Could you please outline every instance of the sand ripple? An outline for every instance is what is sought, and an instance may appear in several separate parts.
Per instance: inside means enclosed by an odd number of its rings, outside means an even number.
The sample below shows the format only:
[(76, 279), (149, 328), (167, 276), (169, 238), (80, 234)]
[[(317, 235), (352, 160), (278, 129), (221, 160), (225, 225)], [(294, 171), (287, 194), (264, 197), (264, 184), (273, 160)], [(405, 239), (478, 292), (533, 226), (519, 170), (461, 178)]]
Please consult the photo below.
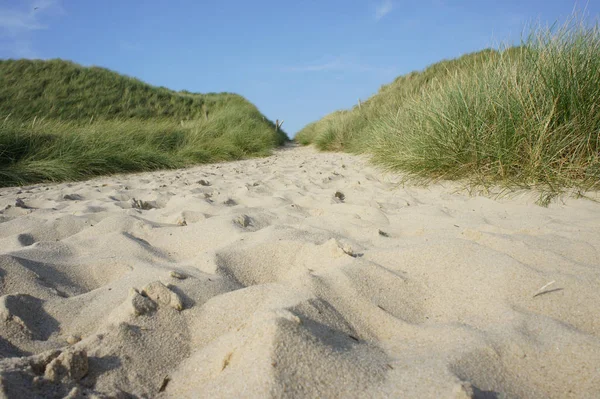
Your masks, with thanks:
[(198, 398), (233, 397), (465, 397), (577, 398), (597, 396), (600, 384), (600, 205), (591, 201), (570, 199), (546, 208), (535, 206), (531, 198), (494, 199), (462, 195), (451, 185), (420, 188), (400, 186), (398, 177), (373, 170), (363, 158), (345, 154), (318, 153), (310, 148), (281, 149), (272, 157), (172, 171), (100, 178), (78, 183), (0, 189), (0, 396), (25, 398), (130, 397)]

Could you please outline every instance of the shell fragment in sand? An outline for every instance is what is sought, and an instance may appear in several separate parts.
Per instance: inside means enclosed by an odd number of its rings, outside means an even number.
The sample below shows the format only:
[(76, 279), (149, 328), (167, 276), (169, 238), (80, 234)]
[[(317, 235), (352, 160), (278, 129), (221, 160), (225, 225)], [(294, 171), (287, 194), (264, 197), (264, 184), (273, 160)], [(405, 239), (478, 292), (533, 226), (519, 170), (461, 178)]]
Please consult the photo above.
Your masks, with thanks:
[(355, 257), (358, 255), (354, 252), (354, 249), (348, 244), (341, 244), (341, 248), (343, 251), (345, 253), (350, 256)]
[(70, 335), (66, 338), (66, 342), (70, 345), (73, 345), (81, 341), (81, 337), (80, 337), (76, 335)]
[(534, 298), (547, 292), (546, 289), (557, 281), (553, 280), (542, 287), (536, 291), (536, 292), (533, 296)]

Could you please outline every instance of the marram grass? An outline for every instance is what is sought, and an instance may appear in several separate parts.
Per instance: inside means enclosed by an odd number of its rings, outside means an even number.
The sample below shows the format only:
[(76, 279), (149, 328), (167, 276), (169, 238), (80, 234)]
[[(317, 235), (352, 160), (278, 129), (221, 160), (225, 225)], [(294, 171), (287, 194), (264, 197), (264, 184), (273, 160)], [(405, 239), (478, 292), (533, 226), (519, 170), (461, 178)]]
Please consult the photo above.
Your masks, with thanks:
[(100, 68), (85, 68), (61, 60), (43, 61), (0, 61), (0, 186), (21, 185), (45, 181), (79, 180), (99, 175), (183, 167), (201, 163), (231, 160), (268, 155), (273, 148), (284, 143), (288, 137), (259, 112), (257, 108), (240, 96), (228, 93), (206, 95), (176, 92), (154, 87)]
[(414, 73), (400, 78), (363, 104), (348, 111), (336, 113), (308, 126), (295, 137), (301, 143), (314, 143), (321, 149), (372, 153), (374, 162), (390, 170), (406, 172), (409, 179), (425, 182), (440, 179), (461, 180), (484, 185), (496, 184), (519, 187), (535, 187), (543, 191), (556, 193), (568, 188), (587, 190), (600, 189), (600, 33), (598, 25), (591, 27), (572, 21), (557, 29), (536, 29), (521, 46), (498, 51), (485, 51), (435, 65), (420, 73)]

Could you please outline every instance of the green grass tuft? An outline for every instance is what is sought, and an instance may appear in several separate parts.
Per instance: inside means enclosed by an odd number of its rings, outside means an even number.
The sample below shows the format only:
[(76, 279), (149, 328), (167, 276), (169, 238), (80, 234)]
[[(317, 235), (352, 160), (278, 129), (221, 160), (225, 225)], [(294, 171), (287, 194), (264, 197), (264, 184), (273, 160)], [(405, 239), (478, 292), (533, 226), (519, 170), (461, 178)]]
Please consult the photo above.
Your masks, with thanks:
[(585, 190), (600, 188), (600, 32), (598, 25), (589, 27), (572, 20), (564, 26), (552, 29), (536, 28), (521, 46), (500, 51), (488, 50), (434, 65), (419, 73), (412, 73), (397, 79), (359, 107), (330, 115), (302, 130), (295, 139), (302, 144), (314, 143), (321, 149), (371, 153), (374, 162), (390, 170), (407, 172), (409, 178), (424, 182), (440, 179), (463, 179), (474, 184), (534, 187), (546, 192), (555, 193), (570, 187)]
[(0, 186), (20, 185), (43, 181), (77, 180), (105, 174), (175, 168), (201, 163), (239, 159), (270, 154), (271, 150), (289, 140), (284, 132), (275, 130), (275, 124), (265, 118), (256, 107), (240, 96), (231, 93), (211, 94), (196, 94), (153, 87), (142, 82), (101, 68), (85, 68), (67, 61), (7, 60), (0, 63)]

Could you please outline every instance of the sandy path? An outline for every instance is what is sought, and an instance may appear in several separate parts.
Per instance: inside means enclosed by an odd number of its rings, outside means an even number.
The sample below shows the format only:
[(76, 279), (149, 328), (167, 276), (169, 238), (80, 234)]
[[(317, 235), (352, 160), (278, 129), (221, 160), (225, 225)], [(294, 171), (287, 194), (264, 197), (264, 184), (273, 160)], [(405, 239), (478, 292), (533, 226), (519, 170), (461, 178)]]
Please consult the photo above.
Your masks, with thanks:
[[(0, 372), (0, 385), (6, 397), (124, 397), (353, 397), (571, 397), (593, 397), (600, 392), (600, 205), (584, 198), (542, 208), (525, 199), (496, 200), (462, 195), (436, 184), (427, 189), (401, 187), (359, 158), (348, 154), (322, 154), (308, 148), (287, 148), (271, 157), (182, 170), (100, 178), (85, 182), (0, 189)], [(539, 296), (538, 289), (553, 281)]]

